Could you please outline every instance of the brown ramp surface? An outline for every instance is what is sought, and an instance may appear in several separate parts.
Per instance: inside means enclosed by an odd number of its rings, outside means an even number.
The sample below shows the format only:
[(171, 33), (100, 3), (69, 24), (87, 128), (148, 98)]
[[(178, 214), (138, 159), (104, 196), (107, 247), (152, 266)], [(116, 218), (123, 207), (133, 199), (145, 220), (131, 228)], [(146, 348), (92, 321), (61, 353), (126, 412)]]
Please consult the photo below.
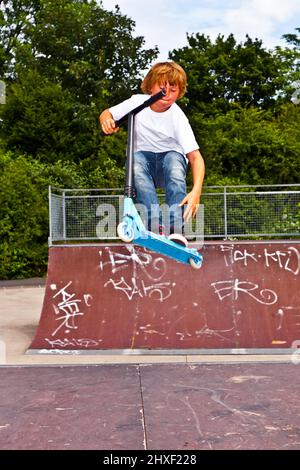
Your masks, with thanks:
[(232, 352), (238, 350), (286, 350), (300, 343), (300, 296), (299, 283), (300, 261), (300, 246), (298, 241), (284, 242), (225, 242), (205, 244), (202, 250), (204, 259), (202, 268), (197, 270), (133, 245), (118, 245), (54, 246), (49, 249), (48, 275), (42, 312), (36, 335), (30, 347), (30, 352), (50, 351), (54, 352), (78, 350), (82, 352), (121, 350), (125, 353), (155, 351), (224, 351)]

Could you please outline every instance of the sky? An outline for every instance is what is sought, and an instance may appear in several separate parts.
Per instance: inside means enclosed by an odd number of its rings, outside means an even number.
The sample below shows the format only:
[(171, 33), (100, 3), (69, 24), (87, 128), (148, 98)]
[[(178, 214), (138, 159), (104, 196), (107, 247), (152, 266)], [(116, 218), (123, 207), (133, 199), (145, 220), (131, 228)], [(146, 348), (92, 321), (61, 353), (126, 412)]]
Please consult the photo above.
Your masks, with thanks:
[(136, 25), (134, 36), (143, 36), (145, 40), (145, 48), (158, 46), (160, 53), (157, 60), (167, 60), (169, 51), (183, 47), (187, 45), (186, 33), (201, 33), (210, 36), (213, 41), (219, 33), (226, 37), (232, 32), (239, 43), (243, 41), (247, 33), (252, 39), (257, 38), (263, 40), (263, 46), (270, 49), (278, 45), (286, 45), (285, 41), (281, 39), (282, 34), (296, 33), (295, 28), (300, 28), (300, 0), (168, 0), (102, 0), (103, 7), (107, 10), (114, 10), (117, 3), (119, 5), (121, 13), (130, 17), (135, 21)]

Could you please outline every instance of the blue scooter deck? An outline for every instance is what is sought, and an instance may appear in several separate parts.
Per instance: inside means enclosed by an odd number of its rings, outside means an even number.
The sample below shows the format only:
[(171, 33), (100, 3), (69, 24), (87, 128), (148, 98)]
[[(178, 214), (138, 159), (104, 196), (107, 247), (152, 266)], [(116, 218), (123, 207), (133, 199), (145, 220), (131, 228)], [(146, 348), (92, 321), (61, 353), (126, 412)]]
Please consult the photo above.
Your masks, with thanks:
[(146, 248), (154, 251), (182, 263), (191, 264), (190, 260), (192, 259), (199, 267), (202, 263), (202, 256), (196, 249), (192, 249), (178, 244), (162, 236), (149, 231), (145, 231), (132, 240), (135, 244)]

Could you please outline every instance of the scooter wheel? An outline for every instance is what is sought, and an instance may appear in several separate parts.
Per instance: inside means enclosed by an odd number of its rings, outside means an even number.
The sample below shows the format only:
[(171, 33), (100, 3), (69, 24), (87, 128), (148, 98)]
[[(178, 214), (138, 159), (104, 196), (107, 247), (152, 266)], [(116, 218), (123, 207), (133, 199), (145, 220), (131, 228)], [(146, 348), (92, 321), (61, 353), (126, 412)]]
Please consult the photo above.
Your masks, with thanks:
[(200, 260), (198, 261), (193, 258), (189, 258), (189, 264), (195, 269), (200, 269), (202, 265), (202, 262)]
[(134, 231), (133, 227), (129, 226), (125, 222), (121, 222), (118, 226), (117, 228), (117, 232), (120, 239), (125, 242), (128, 243), (132, 242), (134, 238)]

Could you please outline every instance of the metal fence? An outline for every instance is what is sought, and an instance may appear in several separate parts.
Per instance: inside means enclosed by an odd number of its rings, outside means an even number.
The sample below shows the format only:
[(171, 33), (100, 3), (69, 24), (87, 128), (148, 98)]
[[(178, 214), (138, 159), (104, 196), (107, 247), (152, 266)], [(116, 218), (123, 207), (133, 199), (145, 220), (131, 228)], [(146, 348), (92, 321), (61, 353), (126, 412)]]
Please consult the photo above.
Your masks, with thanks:
[[(195, 233), (194, 239), (211, 239), (268, 238), (295, 238), (300, 236), (300, 185), (279, 185), (275, 186), (244, 186), (204, 187), (201, 202), (204, 213), (203, 233)], [(121, 189), (64, 189), (49, 187), (50, 232), (49, 237), (49, 244), (56, 243), (93, 241), (98, 240), (118, 240), (116, 228), (122, 216), (123, 197)], [(160, 201), (164, 201), (164, 193), (159, 193)]]

